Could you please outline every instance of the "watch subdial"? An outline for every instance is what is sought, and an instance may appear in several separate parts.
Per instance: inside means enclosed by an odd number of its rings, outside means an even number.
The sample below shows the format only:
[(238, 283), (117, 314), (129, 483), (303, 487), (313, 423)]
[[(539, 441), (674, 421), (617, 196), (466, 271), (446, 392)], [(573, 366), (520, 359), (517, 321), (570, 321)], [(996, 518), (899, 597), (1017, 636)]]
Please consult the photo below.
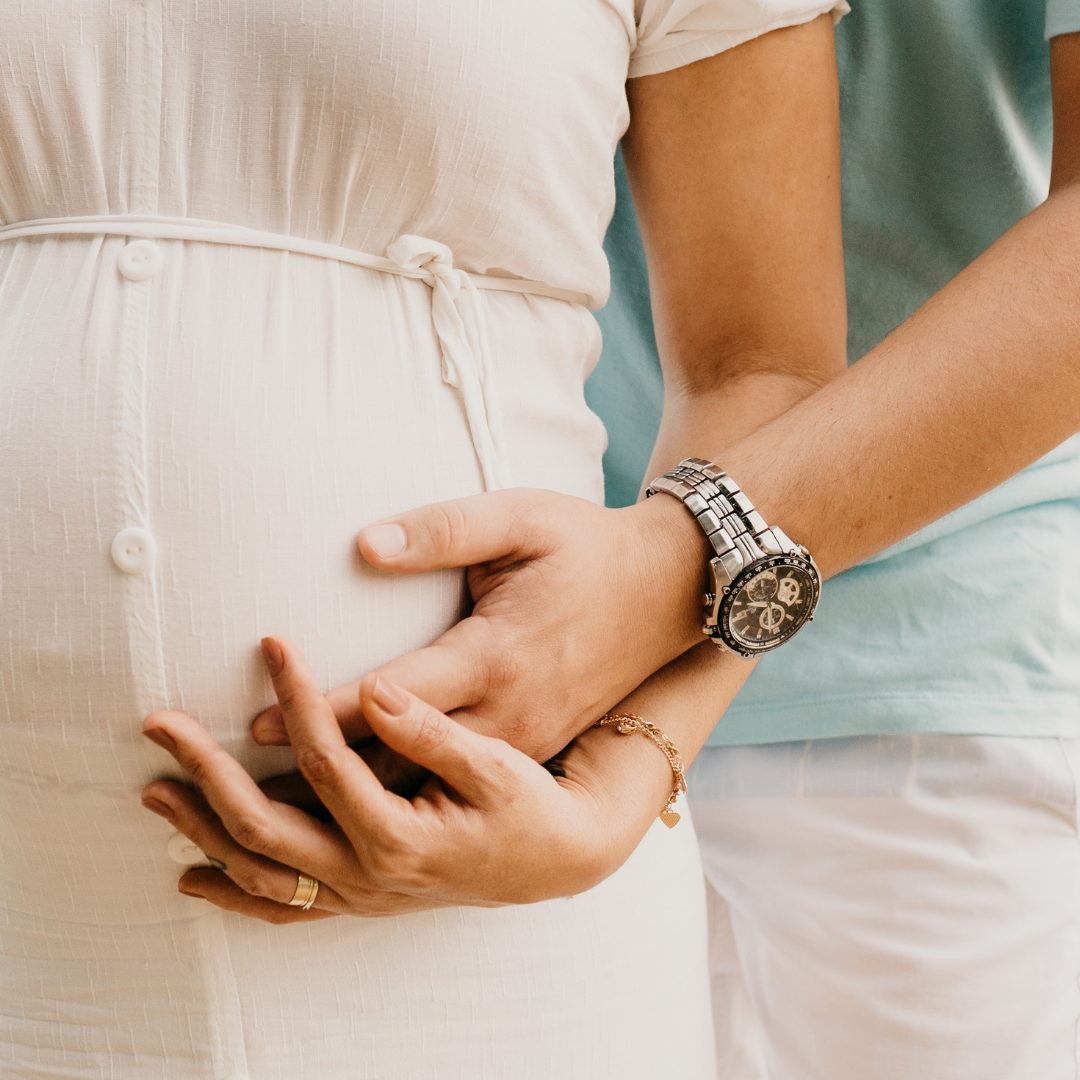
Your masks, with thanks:
[(817, 583), (811, 569), (791, 558), (779, 557), (759, 569), (744, 581), (735, 583), (727, 607), (726, 630), (735, 645), (754, 651), (764, 651), (780, 644), (802, 627), (812, 613), (817, 593)]

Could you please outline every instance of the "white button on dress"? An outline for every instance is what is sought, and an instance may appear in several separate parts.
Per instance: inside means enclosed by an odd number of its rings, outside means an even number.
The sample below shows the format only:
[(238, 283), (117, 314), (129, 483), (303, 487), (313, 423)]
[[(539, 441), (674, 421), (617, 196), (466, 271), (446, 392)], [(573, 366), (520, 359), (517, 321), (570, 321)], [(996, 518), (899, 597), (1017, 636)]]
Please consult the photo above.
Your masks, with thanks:
[(142, 574), (152, 568), (156, 557), (156, 541), (151, 533), (141, 527), (132, 527), (123, 530), (114, 537), (111, 548), (111, 556), (117, 568), (127, 574), (136, 575)]
[(191, 840), (182, 833), (177, 832), (169, 839), (167, 847), (169, 856), (174, 862), (186, 866), (192, 866), (209, 861), (203, 851)]
[(117, 267), (122, 276), (133, 282), (140, 282), (148, 279), (161, 267), (163, 258), (159, 246), (151, 240), (139, 239), (127, 244), (120, 253), (117, 260)]

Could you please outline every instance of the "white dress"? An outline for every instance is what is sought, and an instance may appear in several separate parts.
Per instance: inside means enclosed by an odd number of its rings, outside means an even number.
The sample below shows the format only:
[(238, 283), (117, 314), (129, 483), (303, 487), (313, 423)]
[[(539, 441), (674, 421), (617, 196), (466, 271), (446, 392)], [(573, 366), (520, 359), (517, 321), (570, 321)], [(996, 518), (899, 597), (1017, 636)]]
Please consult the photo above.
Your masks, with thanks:
[[(0, 0), (0, 274), (0, 1076), (139, 1080), (543, 1077), (698, 1078), (712, 1075), (702, 885), (692, 828), (654, 829), (625, 867), (587, 895), (520, 908), (444, 910), (383, 920), (339, 919), (275, 929), (178, 895), (167, 826), (138, 805), (141, 786), (176, 769), (138, 734), (145, 714), (164, 705), (192, 713), (258, 778), (291, 768), (288, 751), (255, 747), (248, 724), (273, 697), (256, 650), (261, 634), (288, 633), (331, 687), (442, 633), (462, 611), (461, 573), (395, 578), (360, 565), (352, 545), (358, 527), (402, 508), (512, 482), (601, 499), (604, 432), (581, 393), (601, 342), (591, 313), (608, 289), (602, 237), (613, 206), (612, 152), (628, 121), (623, 81), (699, 59), (777, 26), (805, 21), (833, 5), (788, 0), (518, 0)], [(411, 277), (352, 264), (349, 251), (381, 257), (399, 236), (426, 238), (392, 250)], [(531, 281), (518, 292), (472, 286)]]

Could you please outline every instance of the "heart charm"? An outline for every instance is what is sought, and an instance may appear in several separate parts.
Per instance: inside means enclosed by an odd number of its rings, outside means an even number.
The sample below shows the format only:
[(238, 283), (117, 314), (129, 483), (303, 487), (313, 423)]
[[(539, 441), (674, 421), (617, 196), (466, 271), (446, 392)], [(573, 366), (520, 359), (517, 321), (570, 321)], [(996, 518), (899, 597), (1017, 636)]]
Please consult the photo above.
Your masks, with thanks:
[(673, 828), (680, 820), (680, 815), (670, 808), (666, 808), (660, 812), (660, 820), (669, 828)]

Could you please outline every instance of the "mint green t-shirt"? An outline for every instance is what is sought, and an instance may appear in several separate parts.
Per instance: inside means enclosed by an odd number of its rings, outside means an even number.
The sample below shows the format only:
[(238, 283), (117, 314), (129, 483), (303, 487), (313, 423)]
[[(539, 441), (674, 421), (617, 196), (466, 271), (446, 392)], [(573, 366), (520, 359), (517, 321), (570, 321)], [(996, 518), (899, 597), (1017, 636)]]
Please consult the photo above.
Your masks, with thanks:
[[(762, 659), (708, 742), (720, 745), (851, 735), (926, 732), (1080, 737), (1080, 435), (997, 489), (868, 561), (826, 582), (816, 621), (784, 647)], [(994, 0), (852, 0), (852, 12), (836, 28), (841, 97), (843, 223), (849, 311), (849, 360), (854, 363), (1046, 195), (1052, 137), (1047, 37), (1080, 29), (1080, 0), (1004, 4)], [(640, 238), (619, 160), (617, 209), (605, 242), (614, 278), (611, 300), (598, 315), (605, 341), (603, 356), (587, 388), (588, 400), (608, 426), (610, 442), (605, 464), (609, 505), (626, 505), (636, 498), (659, 422), (663, 389), (649, 311), (647, 276)]]

